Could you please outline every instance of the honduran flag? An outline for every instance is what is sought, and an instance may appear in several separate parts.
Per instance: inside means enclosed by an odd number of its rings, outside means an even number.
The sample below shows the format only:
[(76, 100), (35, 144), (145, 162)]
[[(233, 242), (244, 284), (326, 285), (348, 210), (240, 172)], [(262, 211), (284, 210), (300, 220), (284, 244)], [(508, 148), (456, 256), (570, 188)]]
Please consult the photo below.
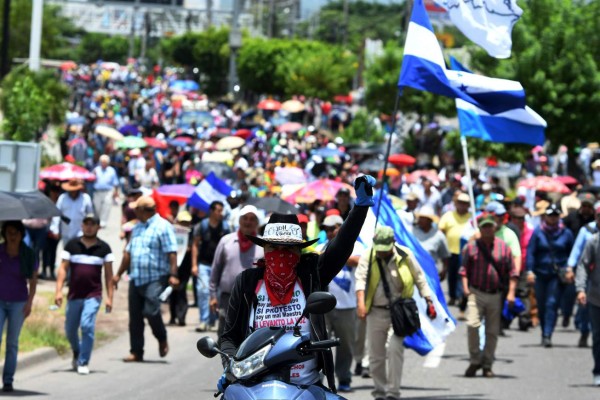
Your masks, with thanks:
[(407, 86), (449, 97), (461, 99), (491, 114), (495, 114), (508, 110), (525, 107), (525, 92), (520, 82), (503, 79), (491, 78), (466, 72), (447, 70), (443, 54), (428, 17), (422, 0), (415, 0), (406, 38), (402, 66), (398, 83), (399, 88)]
[(194, 192), (190, 197), (187, 202), (188, 205), (194, 207), (208, 213), (210, 204), (214, 201), (220, 201), (227, 205), (226, 200), (233, 190), (229, 185), (219, 178), (212, 172), (206, 176), (196, 188)]
[(439, 279), (438, 272), (434, 261), (430, 254), (424, 250), (416, 238), (407, 230), (394, 208), (390, 199), (385, 192), (379, 190), (375, 195), (375, 201), (376, 207), (371, 207), (358, 239), (367, 246), (371, 245), (375, 229), (377, 206), (381, 195), (381, 205), (379, 213), (378, 225), (390, 226), (394, 229), (396, 242), (411, 249), (424, 272), (432, 293), (432, 299), (438, 316), (433, 321), (426, 315), (426, 302), (415, 288), (413, 297), (417, 304), (420, 316), (421, 329), (411, 336), (404, 338), (404, 345), (414, 350), (421, 355), (425, 355), (442, 343), (456, 329), (456, 322), (449, 311)]

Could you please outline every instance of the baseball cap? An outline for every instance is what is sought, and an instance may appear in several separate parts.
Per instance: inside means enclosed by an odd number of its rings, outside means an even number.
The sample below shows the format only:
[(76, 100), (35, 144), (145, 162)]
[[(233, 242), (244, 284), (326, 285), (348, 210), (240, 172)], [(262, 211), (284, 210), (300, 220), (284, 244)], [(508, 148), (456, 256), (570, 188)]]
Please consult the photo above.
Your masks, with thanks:
[(483, 214), (478, 220), (478, 225), (480, 228), (489, 224), (496, 225), (496, 221), (494, 219), (492, 214)]
[(178, 213), (176, 219), (180, 222), (191, 222), (192, 220), (192, 216), (187, 210), (183, 210)]
[(240, 210), (239, 215), (239, 217), (241, 217), (251, 213), (255, 215), (258, 219), (259, 217), (259, 212), (257, 208), (255, 206), (251, 205), (246, 205)]
[(375, 232), (375, 235), (373, 239), (373, 247), (374, 251), (379, 252), (386, 252), (392, 250), (395, 241), (394, 232), (392, 228), (387, 226), (378, 226)]
[(154, 199), (150, 196), (141, 196), (141, 197), (134, 201), (129, 203), (129, 207), (132, 209), (135, 209), (139, 207), (142, 208), (152, 208), (156, 207), (156, 204)]
[(460, 193), (462, 194), (458, 195), (457, 200), (459, 202), (463, 202), (470, 203), (470, 199), (469, 195), (465, 193)]
[(505, 206), (501, 203), (496, 201), (492, 201), (486, 206), (485, 211), (497, 215), (503, 215), (507, 212)]
[(555, 204), (551, 204), (551, 205), (547, 207), (544, 213), (546, 215), (560, 215), (561, 213), (561, 209)]
[(593, 205), (596, 201), (596, 199), (594, 195), (590, 193), (581, 193), (577, 197), (581, 204), (588, 203), (586, 204)]
[(304, 214), (298, 214), (297, 217), (298, 217), (298, 221), (300, 224), (305, 223), (307, 224), (309, 222), (308, 217)]
[(100, 223), (100, 219), (93, 213), (89, 213), (84, 216), (83, 221), (84, 223), (91, 220), (92, 221), (96, 224), (98, 224)]
[(331, 216), (341, 216), (341, 214), (339, 210), (334, 208), (326, 211), (325, 215), (326, 217)]
[(342, 225), (344, 221), (343, 220), (340, 215), (330, 215), (325, 218), (322, 224), (323, 227), (333, 227), (338, 225)]
[(487, 183), (484, 183), (482, 186), (482, 190), (484, 191), (488, 191), (493, 189), (492, 188), (491, 184)]

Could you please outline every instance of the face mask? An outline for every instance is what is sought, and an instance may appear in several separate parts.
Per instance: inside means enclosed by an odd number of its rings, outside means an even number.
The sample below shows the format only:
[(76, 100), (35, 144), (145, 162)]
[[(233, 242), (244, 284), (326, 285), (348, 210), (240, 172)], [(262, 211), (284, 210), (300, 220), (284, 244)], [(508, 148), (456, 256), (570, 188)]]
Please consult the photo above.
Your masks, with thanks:
[(296, 268), (301, 256), (289, 250), (276, 250), (265, 253), (265, 275), (264, 275), (267, 292), (272, 305), (275, 306), (283, 304), (288, 304), (291, 300), (297, 276)]

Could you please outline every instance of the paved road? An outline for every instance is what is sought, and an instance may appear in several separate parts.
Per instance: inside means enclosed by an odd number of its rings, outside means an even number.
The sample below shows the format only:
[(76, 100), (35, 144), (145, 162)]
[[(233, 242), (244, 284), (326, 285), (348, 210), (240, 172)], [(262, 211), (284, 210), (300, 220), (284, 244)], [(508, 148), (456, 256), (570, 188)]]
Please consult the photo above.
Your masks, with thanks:
[[(508, 337), (500, 340), (494, 370), (498, 377), (492, 379), (479, 378), (467, 379), (462, 376), (468, 364), (465, 326), (459, 323), (457, 331), (450, 337), (444, 349), (440, 349), (437, 354), (424, 358), (411, 351), (406, 350), (402, 392), (403, 398), (414, 399), (566, 399), (589, 400), (600, 399), (600, 388), (592, 387), (592, 363), (590, 349), (577, 349), (578, 334), (572, 330), (558, 329), (554, 338), (555, 348), (545, 350), (539, 346), (539, 330), (528, 333), (508, 331)], [(90, 376), (80, 376), (70, 370), (70, 358), (57, 359), (16, 373), (16, 396), (36, 397), (65, 400), (96, 399), (178, 399), (190, 398), (211, 399), (216, 382), (221, 373), (219, 359), (205, 359), (195, 350), (195, 343), (201, 335), (193, 331), (198, 309), (193, 308), (188, 315), (188, 326), (168, 328), (171, 353), (162, 360), (158, 355), (158, 344), (146, 328), (146, 362), (139, 364), (125, 364), (120, 359), (128, 353), (129, 345), (126, 332), (110, 343), (94, 351), (90, 366)], [(369, 399), (372, 386), (371, 379), (356, 378), (353, 383), (354, 391), (346, 396), (349, 400)], [(100, 235), (116, 249), (122, 248), (117, 236), (118, 212), (114, 212), (110, 227)], [(115, 307), (126, 307), (122, 299)]]

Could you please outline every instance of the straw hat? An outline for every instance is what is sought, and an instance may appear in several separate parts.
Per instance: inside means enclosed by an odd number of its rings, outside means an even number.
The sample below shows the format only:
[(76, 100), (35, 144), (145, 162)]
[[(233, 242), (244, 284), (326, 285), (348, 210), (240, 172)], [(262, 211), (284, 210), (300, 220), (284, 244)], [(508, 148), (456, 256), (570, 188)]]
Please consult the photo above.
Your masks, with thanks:
[(307, 241), (304, 240), (302, 236), (302, 231), (297, 216), (293, 214), (283, 214), (273, 213), (265, 227), (263, 236), (258, 236), (246, 235), (247, 238), (257, 245), (263, 247), (268, 244), (282, 246), (296, 246), (302, 248), (308, 247), (317, 241), (318, 239)]
[(68, 192), (76, 191), (81, 190), (85, 187), (82, 181), (77, 179), (72, 179), (62, 184), (61, 187), (64, 190)]
[(430, 219), (433, 223), (437, 223), (439, 222), (439, 218), (435, 213), (432, 207), (426, 205), (422, 207), (415, 214), (416, 219), (417, 218), (422, 217)]

